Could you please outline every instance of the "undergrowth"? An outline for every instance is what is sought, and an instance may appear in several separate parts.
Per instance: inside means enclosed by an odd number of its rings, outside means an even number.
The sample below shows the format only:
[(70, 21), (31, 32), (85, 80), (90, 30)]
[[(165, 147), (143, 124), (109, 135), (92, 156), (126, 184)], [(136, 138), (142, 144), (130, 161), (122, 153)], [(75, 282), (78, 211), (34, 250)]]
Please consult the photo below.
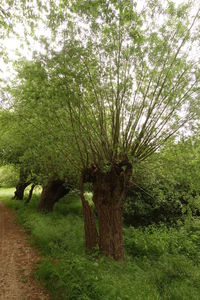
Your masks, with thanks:
[(19, 221), (31, 235), (33, 244), (40, 249), (43, 258), (35, 271), (35, 277), (44, 283), (50, 292), (54, 300), (124, 300), (128, 299), (132, 300), (154, 300), (158, 299), (183, 300), (200, 300), (200, 220), (196, 219), (174, 228), (168, 228), (164, 225), (136, 229), (132, 227), (124, 228), (124, 238), (126, 254), (126, 263), (121, 263), (112, 261), (103, 257), (98, 257), (98, 252), (90, 256), (85, 255), (84, 246), (84, 234), (81, 206), (78, 196), (72, 194), (67, 196), (56, 205), (53, 213), (45, 214), (36, 212), (38, 196), (34, 196), (30, 204), (26, 205), (19, 201), (9, 200), (9, 193), (4, 190), (0, 190), (0, 199), (15, 210)]

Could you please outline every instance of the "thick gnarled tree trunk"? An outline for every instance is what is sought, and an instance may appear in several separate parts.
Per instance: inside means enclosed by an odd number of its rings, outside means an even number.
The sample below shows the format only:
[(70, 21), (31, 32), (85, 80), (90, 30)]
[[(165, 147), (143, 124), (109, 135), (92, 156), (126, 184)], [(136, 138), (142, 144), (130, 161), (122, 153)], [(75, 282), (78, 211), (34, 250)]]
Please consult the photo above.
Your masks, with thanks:
[(16, 187), (15, 194), (14, 192), (14, 196), (13, 198), (17, 200), (23, 200), (24, 196), (24, 192), (26, 188), (30, 183), (31, 182), (27, 180), (28, 178), (28, 171), (27, 173), (23, 166), (20, 167), (20, 172), (19, 181)]
[[(95, 201), (97, 205), (99, 228), (99, 246), (100, 254), (110, 257), (116, 260), (124, 260), (124, 248), (122, 231), (122, 227), (123, 221), (122, 223), (123, 203), (125, 202), (113, 203), (119, 199), (109, 199), (105, 194), (102, 198), (96, 197)], [(104, 202), (108, 200), (110, 203), (108, 204)]]
[[(98, 243), (100, 252), (100, 254), (110, 257), (116, 260), (124, 260), (124, 247), (122, 230), (123, 226), (123, 221), (122, 217), (123, 211), (123, 207), (125, 202), (128, 186), (131, 176), (132, 170), (132, 166), (128, 164), (120, 164), (112, 166), (111, 170), (105, 173), (98, 169), (93, 167), (84, 172), (90, 174), (85, 177), (85, 181), (91, 181), (93, 185), (93, 201), (97, 210), (98, 215), (99, 231)], [(85, 230), (86, 240), (90, 238), (94, 242), (96, 238), (94, 229), (92, 232), (92, 226), (90, 226), (90, 235), (93, 231), (93, 238), (87, 236), (87, 232)], [(85, 222), (85, 215), (84, 220)], [(87, 248), (87, 241), (86, 246)]]
[(52, 211), (55, 204), (57, 202), (63, 197), (70, 192), (70, 187), (66, 187), (64, 184), (64, 181), (63, 181), (59, 179), (53, 179), (48, 182), (46, 186), (44, 186), (41, 194), (40, 199), (38, 206), (38, 210), (41, 211), (45, 211), (50, 212)]

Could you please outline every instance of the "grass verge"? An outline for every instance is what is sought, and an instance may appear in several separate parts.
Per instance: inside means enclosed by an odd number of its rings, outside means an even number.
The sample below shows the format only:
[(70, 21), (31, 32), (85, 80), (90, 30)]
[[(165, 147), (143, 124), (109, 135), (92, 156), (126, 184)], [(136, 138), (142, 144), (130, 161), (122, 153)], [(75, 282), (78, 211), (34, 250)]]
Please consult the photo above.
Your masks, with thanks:
[(35, 275), (49, 290), (54, 300), (68, 299), (72, 300), (141, 300), (167, 299), (174, 300), (196, 300), (200, 298), (200, 219), (193, 220), (177, 228), (168, 228), (163, 225), (144, 228), (124, 228), (124, 237), (126, 253), (126, 263), (118, 263), (102, 257), (98, 258), (97, 253), (90, 257), (85, 255), (84, 247), (83, 222), (80, 201), (77, 195), (71, 194), (56, 204), (53, 213), (45, 214), (35, 212), (38, 199), (38, 195), (34, 196), (30, 204), (25, 206), (21, 201), (10, 200), (13, 189), (0, 189), (0, 199), (15, 210), (19, 221), (29, 233), (35, 246), (40, 249), (43, 258), (35, 271)]

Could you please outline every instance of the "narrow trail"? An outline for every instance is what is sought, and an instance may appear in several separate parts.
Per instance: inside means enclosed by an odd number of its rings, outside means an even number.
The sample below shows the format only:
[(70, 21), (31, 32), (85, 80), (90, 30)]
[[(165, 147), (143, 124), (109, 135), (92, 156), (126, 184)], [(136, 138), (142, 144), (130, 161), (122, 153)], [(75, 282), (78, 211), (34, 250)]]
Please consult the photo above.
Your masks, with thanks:
[(27, 236), (23, 229), (16, 223), (16, 218), (13, 212), (8, 208), (0, 201), (0, 300), (45, 300), (49, 299), (47, 292), (33, 279), (32, 274), (33, 268), (35, 264), (39, 262), (39, 257), (35, 249), (31, 247), (27, 239)]

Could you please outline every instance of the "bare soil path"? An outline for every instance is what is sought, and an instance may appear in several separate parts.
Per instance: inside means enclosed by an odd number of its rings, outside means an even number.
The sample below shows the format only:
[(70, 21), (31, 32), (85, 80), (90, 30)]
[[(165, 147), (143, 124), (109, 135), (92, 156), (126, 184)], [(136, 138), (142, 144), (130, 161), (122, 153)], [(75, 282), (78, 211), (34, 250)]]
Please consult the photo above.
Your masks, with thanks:
[(38, 254), (35, 249), (33, 249), (27, 239), (27, 236), (25, 232), (16, 222), (16, 218), (13, 212), (8, 208), (0, 201), (0, 300), (45, 300), (49, 299), (48, 293), (33, 279), (32, 274), (33, 268), (35, 264), (39, 262), (39, 258)]

